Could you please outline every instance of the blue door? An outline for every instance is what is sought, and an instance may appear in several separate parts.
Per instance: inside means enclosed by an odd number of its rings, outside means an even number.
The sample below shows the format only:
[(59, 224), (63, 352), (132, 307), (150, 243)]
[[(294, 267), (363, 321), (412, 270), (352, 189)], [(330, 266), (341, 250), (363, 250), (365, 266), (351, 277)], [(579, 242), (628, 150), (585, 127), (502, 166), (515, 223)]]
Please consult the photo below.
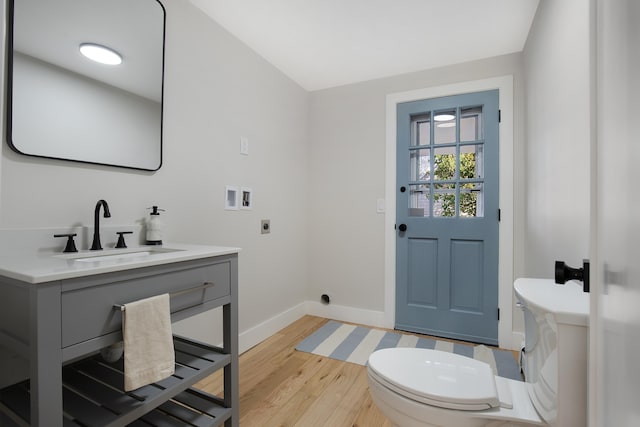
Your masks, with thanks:
[(499, 195), (498, 134), (499, 118), (497, 90), (402, 103), (397, 108), (396, 302), (396, 329), (495, 345), (498, 341), (498, 249)]

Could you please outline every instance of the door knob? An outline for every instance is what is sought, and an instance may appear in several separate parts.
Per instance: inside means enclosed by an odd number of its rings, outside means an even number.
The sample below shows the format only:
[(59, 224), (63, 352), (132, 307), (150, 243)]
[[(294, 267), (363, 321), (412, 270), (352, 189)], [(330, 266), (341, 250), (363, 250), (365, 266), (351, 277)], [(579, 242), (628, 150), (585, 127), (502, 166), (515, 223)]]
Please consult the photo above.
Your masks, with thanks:
[(583, 268), (572, 268), (568, 266), (562, 261), (555, 261), (555, 284), (565, 284), (569, 280), (577, 280), (583, 282), (583, 292), (590, 292), (590, 275), (589, 260), (583, 260)]
[(399, 227), (398, 227), (401, 232), (403, 232), (407, 230), (407, 228), (406, 224), (400, 224)]

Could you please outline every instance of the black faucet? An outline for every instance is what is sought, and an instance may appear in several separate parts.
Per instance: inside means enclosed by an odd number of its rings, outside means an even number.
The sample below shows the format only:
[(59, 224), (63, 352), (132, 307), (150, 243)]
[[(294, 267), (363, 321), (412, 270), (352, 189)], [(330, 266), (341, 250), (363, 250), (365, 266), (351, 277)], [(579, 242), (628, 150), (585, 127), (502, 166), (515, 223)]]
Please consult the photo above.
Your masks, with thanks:
[(93, 243), (90, 249), (93, 250), (102, 250), (100, 239), (99, 220), (99, 213), (101, 205), (104, 209), (104, 217), (107, 218), (111, 217), (110, 210), (109, 212), (109, 207), (106, 201), (101, 199), (97, 203), (95, 208), (94, 219), (94, 228)]

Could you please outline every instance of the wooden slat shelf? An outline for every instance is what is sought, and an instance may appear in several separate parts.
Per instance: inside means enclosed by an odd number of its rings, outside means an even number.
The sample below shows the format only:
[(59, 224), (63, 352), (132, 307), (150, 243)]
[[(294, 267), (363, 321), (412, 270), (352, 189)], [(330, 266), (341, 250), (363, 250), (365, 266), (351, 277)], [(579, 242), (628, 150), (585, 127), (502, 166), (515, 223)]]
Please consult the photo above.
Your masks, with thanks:
[[(220, 349), (174, 336), (176, 363), (174, 375), (166, 379), (130, 392), (123, 392), (124, 377), (122, 359), (115, 363), (107, 363), (98, 355), (73, 363), (63, 368), (63, 392), (64, 426), (85, 427), (154, 426), (163, 427), (179, 426), (214, 427), (222, 425), (232, 414), (231, 408), (225, 408), (221, 398), (190, 388), (194, 384), (230, 363), (232, 358)], [(10, 425), (28, 426), (30, 422), (29, 399), (29, 381), (0, 390), (0, 404), (10, 411), (9, 415), (14, 424), (10, 424), (8, 419), (2, 421)]]

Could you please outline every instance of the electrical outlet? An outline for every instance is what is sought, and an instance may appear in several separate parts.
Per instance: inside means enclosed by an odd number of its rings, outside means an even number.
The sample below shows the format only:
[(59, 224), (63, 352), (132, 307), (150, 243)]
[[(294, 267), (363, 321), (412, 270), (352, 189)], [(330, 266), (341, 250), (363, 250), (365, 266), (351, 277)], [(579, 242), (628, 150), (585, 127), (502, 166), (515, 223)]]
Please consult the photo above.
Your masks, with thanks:
[(261, 220), (261, 234), (269, 234), (271, 230), (270, 225), (270, 220), (266, 219), (262, 219), (264, 220)]

